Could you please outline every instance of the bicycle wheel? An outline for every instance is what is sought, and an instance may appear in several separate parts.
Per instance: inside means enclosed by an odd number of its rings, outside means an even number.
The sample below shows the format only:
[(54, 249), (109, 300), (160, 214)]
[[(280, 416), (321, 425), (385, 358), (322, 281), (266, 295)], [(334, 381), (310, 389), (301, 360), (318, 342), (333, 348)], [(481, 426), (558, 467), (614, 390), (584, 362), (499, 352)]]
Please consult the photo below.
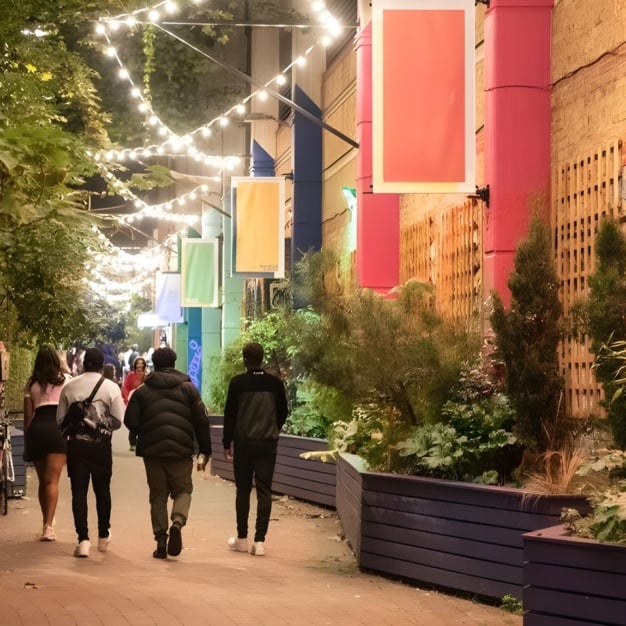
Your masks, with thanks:
[(8, 477), (6, 465), (7, 456), (5, 449), (0, 449), (0, 470), (1, 474), (0, 479), (0, 505), (2, 514), (7, 516), (8, 510)]

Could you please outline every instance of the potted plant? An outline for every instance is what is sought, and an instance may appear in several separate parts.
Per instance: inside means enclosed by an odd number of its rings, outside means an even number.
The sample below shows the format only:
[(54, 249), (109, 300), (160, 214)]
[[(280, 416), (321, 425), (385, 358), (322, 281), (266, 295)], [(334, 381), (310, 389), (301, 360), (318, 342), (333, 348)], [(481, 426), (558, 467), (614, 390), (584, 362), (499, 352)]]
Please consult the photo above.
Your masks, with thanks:
[(592, 500), (593, 512), (584, 517), (575, 509), (566, 509), (562, 516), (562, 524), (528, 533), (524, 537), (524, 589), (523, 600), (525, 611), (524, 622), (527, 626), (550, 623), (566, 623), (572, 626), (596, 624), (626, 625), (623, 583), (626, 577), (626, 481), (618, 478), (603, 488), (598, 486), (597, 479), (602, 478), (601, 485), (611, 476), (624, 476), (626, 465), (626, 453), (620, 450), (613, 450), (592, 459), (583, 465), (579, 472), (582, 476), (596, 478)]

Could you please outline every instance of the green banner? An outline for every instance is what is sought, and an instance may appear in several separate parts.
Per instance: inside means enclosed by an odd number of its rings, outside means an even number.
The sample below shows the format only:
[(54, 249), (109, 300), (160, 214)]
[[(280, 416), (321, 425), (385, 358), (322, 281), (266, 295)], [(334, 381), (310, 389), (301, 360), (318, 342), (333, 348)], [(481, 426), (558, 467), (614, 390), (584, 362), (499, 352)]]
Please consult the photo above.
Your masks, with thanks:
[(181, 307), (218, 307), (219, 265), (219, 240), (208, 240), (193, 238), (186, 238), (181, 240)]

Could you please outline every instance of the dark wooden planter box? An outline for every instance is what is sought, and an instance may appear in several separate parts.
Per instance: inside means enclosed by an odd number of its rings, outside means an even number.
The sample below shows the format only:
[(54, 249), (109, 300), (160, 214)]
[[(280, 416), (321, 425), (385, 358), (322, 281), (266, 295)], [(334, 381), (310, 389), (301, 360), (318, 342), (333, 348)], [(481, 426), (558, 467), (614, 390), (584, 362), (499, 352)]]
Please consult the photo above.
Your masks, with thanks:
[(525, 611), (524, 626), (626, 626), (626, 546), (573, 537), (564, 536), (563, 525), (535, 531), (524, 535), (523, 602)]
[(589, 509), (585, 498), (574, 496), (537, 496), (514, 489), (427, 478), (362, 471), (362, 460), (352, 455), (340, 455), (337, 467), (337, 493), (336, 506), (346, 537), (351, 544), (360, 567), (381, 574), (498, 599), (508, 593), (521, 600), (523, 581), (523, 533), (557, 524), (563, 507), (579, 508), (583, 513)]
[[(271, 489), (276, 493), (290, 496), (324, 506), (335, 507), (336, 465), (315, 460), (306, 460), (299, 457), (302, 452), (327, 450), (327, 441), (323, 440), (280, 434), (276, 465)], [(234, 480), (232, 464), (224, 459), (222, 442), (223, 416), (211, 416), (211, 435), (213, 454), (211, 469), (213, 474), (228, 480)]]

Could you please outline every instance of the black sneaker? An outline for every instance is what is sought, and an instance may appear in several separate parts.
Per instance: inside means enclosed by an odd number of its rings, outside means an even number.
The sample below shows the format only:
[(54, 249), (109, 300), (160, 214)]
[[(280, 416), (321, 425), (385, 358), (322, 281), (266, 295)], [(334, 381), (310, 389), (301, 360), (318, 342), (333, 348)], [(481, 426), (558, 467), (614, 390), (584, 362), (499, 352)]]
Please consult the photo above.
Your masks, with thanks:
[(153, 553), (153, 557), (159, 559), (166, 559), (167, 557), (166, 545), (157, 545), (156, 549)]
[(169, 556), (176, 557), (180, 555), (182, 548), (182, 543), (181, 528), (179, 524), (173, 523), (169, 530), (169, 536), (167, 544), (167, 553)]

